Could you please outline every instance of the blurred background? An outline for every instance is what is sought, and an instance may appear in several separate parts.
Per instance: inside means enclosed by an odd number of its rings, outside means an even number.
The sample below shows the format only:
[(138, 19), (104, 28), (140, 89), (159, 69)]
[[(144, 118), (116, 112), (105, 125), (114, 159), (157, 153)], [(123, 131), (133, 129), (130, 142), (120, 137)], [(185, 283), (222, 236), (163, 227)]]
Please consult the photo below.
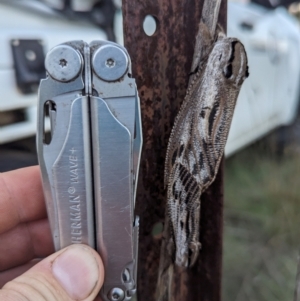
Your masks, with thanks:
[(299, 249), (300, 204), (299, 182), (300, 170), (300, 152), (299, 85), (300, 81), (299, 14), (300, 3), (281, 0), (257, 0), (255, 1), (239, 1), (229, 2), (228, 11), (228, 35), (238, 37), (245, 45), (249, 61), (250, 76), (245, 82), (239, 97), (226, 150), (225, 171), (224, 238), (223, 267), (223, 301), (250, 301), (293, 300), (296, 280)]
[[(276, 301), (293, 300), (296, 279), (300, 234), (300, 194), (298, 190), (300, 186), (300, 119), (299, 112), (300, 90), (300, 3), (290, 0), (260, 0), (250, 1), (241, 0), (228, 2), (228, 36), (238, 37), (244, 44), (248, 54), (250, 76), (245, 82), (240, 93), (226, 148), (225, 173), (224, 248), (223, 269), (223, 301)], [(115, 0), (0, 0), (0, 172), (37, 164), (35, 145), (37, 90), (40, 79), (45, 77), (44, 61), (45, 53), (57, 44), (70, 40), (83, 39), (87, 42), (98, 39), (108, 39), (123, 44), (121, 1)], [(151, 31), (151, 20), (143, 25)]]

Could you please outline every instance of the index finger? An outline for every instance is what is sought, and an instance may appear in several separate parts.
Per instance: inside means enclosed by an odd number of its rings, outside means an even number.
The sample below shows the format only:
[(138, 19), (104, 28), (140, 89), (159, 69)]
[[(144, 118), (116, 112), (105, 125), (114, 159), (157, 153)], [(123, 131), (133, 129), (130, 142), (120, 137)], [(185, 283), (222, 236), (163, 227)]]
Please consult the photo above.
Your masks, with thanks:
[(34, 166), (3, 173), (0, 173), (0, 234), (16, 226), (20, 223), (32, 221), (44, 218), (47, 216), (46, 211), (43, 193), (39, 166)]

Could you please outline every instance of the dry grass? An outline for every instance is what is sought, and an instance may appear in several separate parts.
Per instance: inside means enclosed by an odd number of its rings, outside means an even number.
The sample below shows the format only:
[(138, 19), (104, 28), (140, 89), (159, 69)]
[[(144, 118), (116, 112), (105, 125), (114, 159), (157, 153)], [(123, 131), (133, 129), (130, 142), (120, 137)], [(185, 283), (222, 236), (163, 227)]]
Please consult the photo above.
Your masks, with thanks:
[(293, 147), (288, 147), (283, 156), (278, 157), (271, 148), (268, 140), (263, 145), (257, 144), (242, 151), (226, 161), (225, 176), (225, 210), (223, 270), (223, 301), (292, 301), (294, 292), (297, 267), (297, 260), (300, 242), (300, 153), (295, 152)]

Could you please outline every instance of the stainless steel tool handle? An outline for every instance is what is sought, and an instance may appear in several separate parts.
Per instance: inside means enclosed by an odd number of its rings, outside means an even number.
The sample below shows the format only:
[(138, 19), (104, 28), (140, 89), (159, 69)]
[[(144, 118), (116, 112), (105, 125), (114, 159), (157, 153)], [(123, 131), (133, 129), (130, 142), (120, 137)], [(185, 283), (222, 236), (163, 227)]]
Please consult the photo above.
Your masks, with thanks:
[[(134, 206), (134, 169), (133, 154), (136, 102), (137, 95), (134, 80), (128, 76), (129, 60), (128, 54), (120, 47), (114, 44), (96, 44), (92, 48), (92, 85), (99, 96), (91, 96), (91, 115), (93, 158), (95, 203), (96, 207), (97, 247), (104, 261), (105, 266), (112, 267), (114, 262), (117, 269), (107, 269), (106, 274), (106, 281), (103, 287), (104, 295), (113, 296), (117, 300), (129, 299), (135, 291), (136, 267), (135, 246), (137, 242), (137, 231), (135, 231)], [(110, 229), (104, 226), (108, 224), (112, 225)], [(114, 89), (110, 89), (113, 81)]]
[[(39, 93), (38, 113), (38, 124), (37, 141), (39, 161), (41, 168), (45, 195), (49, 219), (56, 251), (73, 243), (85, 243), (95, 248), (93, 220), (93, 206), (91, 164), (90, 157), (90, 138), (88, 116), (88, 97), (83, 95), (81, 91), (84, 87), (83, 77), (84, 63), (84, 47), (88, 46), (79, 41), (66, 45), (60, 45), (51, 50), (47, 55), (45, 63), (49, 77), (41, 81)], [(51, 141), (45, 142), (46, 131), (44, 127), (47, 108), (51, 119)]]
[[(76, 41), (57, 46), (47, 54), (45, 65), (49, 76), (41, 82), (39, 96), (39, 119), (37, 140), (39, 160), (41, 167), (48, 214), (56, 250), (60, 249), (73, 243), (85, 243), (96, 249), (102, 257), (106, 271), (101, 296), (104, 301), (113, 301), (130, 300), (136, 289), (137, 250), (138, 240), (138, 219), (134, 215), (135, 195), (142, 141), (140, 109), (135, 81), (131, 76), (131, 61), (126, 49), (114, 43), (103, 41), (96, 41), (88, 45), (82, 41)], [(45, 141), (45, 116), (48, 109), (51, 127), (51, 141)]]

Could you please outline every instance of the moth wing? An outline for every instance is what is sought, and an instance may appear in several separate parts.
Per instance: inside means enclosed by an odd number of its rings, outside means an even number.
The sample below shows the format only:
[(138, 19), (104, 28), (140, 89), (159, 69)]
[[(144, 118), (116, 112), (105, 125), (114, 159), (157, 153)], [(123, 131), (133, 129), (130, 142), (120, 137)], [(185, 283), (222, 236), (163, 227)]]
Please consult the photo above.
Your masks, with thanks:
[(180, 163), (185, 149), (185, 144), (187, 144), (190, 138), (190, 132), (191, 122), (193, 118), (193, 111), (190, 106), (193, 106), (193, 103), (185, 101), (182, 106), (177, 116), (173, 127), (171, 133), (168, 144), (167, 152), (165, 162), (165, 166), (164, 183), (166, 187), (171, 180), (174, 175), (173, 171), (175, 162)]
[(200, 197), (201, 193), (200, 188), (195, 178), (184, 165), (178, 163), (174, 165), (173, 173), (174, 171), (173, 181), (169, 183), (168, 190), (168, 211), (170, 218), (171, 227), (174, 241), (175, 252), (171, 252), (175, 255), (175, 263), (181, 266), (189, 266), (194, 263), (195, 259), (197, 256), (200, 248), (199, 237), (199, 229), (200, 213)]

